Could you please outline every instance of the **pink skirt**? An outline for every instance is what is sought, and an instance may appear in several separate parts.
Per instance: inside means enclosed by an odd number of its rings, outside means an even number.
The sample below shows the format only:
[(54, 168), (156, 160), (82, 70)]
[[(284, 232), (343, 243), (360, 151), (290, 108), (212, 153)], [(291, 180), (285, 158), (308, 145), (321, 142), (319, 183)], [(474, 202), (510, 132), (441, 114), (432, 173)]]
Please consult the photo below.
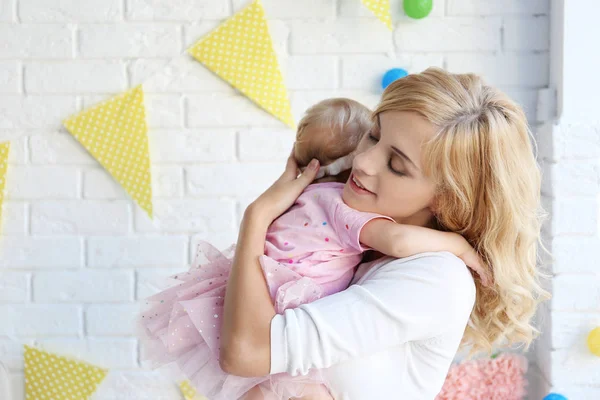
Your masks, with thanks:
[[(171, 276), (180, 283), (145, 299), (145, 308), (136, 320), (141, 341), (143, 358), (153, 369), (174, 363), (199, 393), (211, 400), (231, 400), (242, 399), (255, 385), (260, 388), (264, 399), (277, 400), (310, 395), (326, 398), (330, 397), (320, 370), (312, 370), (306, 375), (293, 377), (285, 373), (255, 377), (240, 377), (226, 373), (219, 367), (220, 335), (226, 286), (231, 268), (235, 244), (222, 253), (207, 242), (200, 242), (197, 255), (203, 254), (208, 262), (202, 265), (196, 261), (189, 271)], [(270, 258), (263, 255), (261, 264), (277, 314), (287, 309), (316, 300), (322, 296), (322, 289), (312, 280), (301, 276)]]

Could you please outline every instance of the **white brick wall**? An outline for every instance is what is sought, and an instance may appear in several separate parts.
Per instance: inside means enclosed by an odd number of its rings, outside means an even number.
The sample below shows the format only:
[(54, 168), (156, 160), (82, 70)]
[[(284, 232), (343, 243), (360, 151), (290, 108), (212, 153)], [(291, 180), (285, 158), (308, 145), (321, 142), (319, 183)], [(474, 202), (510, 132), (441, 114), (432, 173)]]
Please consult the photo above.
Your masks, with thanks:
[(19, 64), (16, 62), (7, 61), (7, 62), (2, 61), (0, 64), (0, 92), (5, 93), (17, 93), (20, 87), (19, 82), (20, 78), (19, 77), (20, 73)]
[(74, 37), (72, 29), (67, 25), (49, 24), (10, 23), (0, 25), (0, 35), (3, 39), (2, 58), (9, 59), (41, 59), (45, 58), (56, 59), (71, 59), (74, 49)]
[[(101, 93), (113, 93), (126, 89), (127, 85), (124, 66), (120, 61), (78, 61), (71, 60), (67, 61), (46, 63), (42, 62), (26, 63), (24, 70), (24, 81), (26, 93), (78, 93), (82, 92)], [(90, 79), (93, 75), (94, 79)]]
[(181, 26), (174, 24), (160, 24), (128, 22), (124, 24), (91, 24), (87, 25), (81, 24), (78, 30), (79, 45), (77, 51), (82, 58), (93, 59), (129, 59), (139, 57), (175, 57), (180, 54), (183, 49), (181, 42)]
[(60, 23), (71, 22), (75, 23), (102, 22), (110, 22), (122, 20), (122, 3), (118, 0), (106, 0), (99, 2), (95, 0), (19, 0), (19, 17), (21, 22), (32, 23)]
[[(597, 97), (588, 95), (596, 91), (590, 84), (589, 73), (581, 70), (580, 65), (596, 64), (600, 58), (583, 47), (573, 45), (600, 34), (600, 28), (592, 20), (589, 14), (577, 14), (581, 7), (598, 7), (597, 1), (584, 0), (576, 3), (557, 0), (552, 0), (551, 52), (550, 89), (556, 90), (558, 107), (555, 119), (545, 122), (538, 130), (540, 156), (544, 175), (543, 199), (548, 209), (552, 211), (552, 220), (545, 230), (545, 241), (554, 256), (551, 265), (554, 278), (550, 284), (553, 295), (552, 301), (538, 313), (538, 318), (543, 321), (541, 339), (536, 342), (534, 351), (530, 353), (536, 372), (532, 382), (537, 389), (538, 398), (548, 391), (561, 393), (571, 399), (600, 399), (600, 358), (591, 354), (586, 345), (586, 338), (590, 331), (600, 325), (600, 275), (597, 270), (600, 253), (598, 217), (599, 209), (598, 199), (600, 176), (598, 165), (600, 158), (600, 127), (595, 111), (600, 105)], [(541, 37), (532, 36), (532, 49), (540, 44)]]
[(122, 235), (130, 233), (130, 211), (131, 205), (124, 201), (74, 200), (42, 200), (33, 204), (31, 210), (31, 233), (35, 235), (53, 235), (106, 234)]
[[(222, 249), (235, 241), (242, 209), (280, 174), (293, 140), (294, 133), (183, 53), (185, 49), (251, 0), (0, 0), (0, 141), (11, 140), (10, 175), (0, 241), (0, 359), (10, 367), (15, 399), (24, 399), (21, 343), (38, 344), (54, 351), (72, 354), (122, 373), (110, 376), (98, 399), (136, 399), (179, 398), (174, 390), (154, 375), (139, 370), (137, 345), (131, 323), (138, 301), (155, 292), (168, 276), (184, 270), (191, 262), (198, 240), (209, 240)], [(349, 96), (374, 107), (379, 99), (381, 75), (391, 67), (403, 67), (414, 73), (434, 64), (456, 72), (476, 71), (523, 103), (532, 124), (536, 125), (537, 90), (549, 85), (549, 0), (437, 0), (430, 16), (417, 22), (404, 16), (401, 0), (391, 0), (395, 30), (391, 33), (356, 0), (263, 0), (274, 43), (289, 90), (295, 119), (312, 103), (331, 96)], [(553, 245), (559, 252), (558, 298), (566, 307), (552, 311), (554, 320), (565, 320), (552, 335), (564, 350), (593, 324), (583, 318), (571, 318), (569, 305), (591, 319), (596, 318), (599, 281), (591, 279), (591, 258), (597, 259), (597, 236), (578, 241), (576, 235), (597, 235), (597, 158), (600, 142), (597, 126), (566, 126), (554, 134), (554, 141), (541, 141), (540, 148), (550, 148), (545, 162), (552, 165), (565, 158), (574, 159), (553, 170), (547, 189), (561, 187), (575, 197), (557, 198)], [(155, 218), (153, 222), (61, 126), (63, 118), (144, 81), (146, 95), (153, 180)], [(570, 383), (574, 393), (597, 393), (577, 385), (587, 378), (597, 379), (589, 373)], [(586, 266), (574, 267), (566, 260), (577, 260)]]
[[(2, 117), (0, 120), (0, 129), (16, 130), (39, 129), (57, 129), (57, 121), (61, 121), (64, 116), (76, 112), (75, 98), (67, 96), (49, 95), (26, 95), (3, 95), (0, 99), (0, 110)], [(23, 132), (24, 136), (29, 133)]]

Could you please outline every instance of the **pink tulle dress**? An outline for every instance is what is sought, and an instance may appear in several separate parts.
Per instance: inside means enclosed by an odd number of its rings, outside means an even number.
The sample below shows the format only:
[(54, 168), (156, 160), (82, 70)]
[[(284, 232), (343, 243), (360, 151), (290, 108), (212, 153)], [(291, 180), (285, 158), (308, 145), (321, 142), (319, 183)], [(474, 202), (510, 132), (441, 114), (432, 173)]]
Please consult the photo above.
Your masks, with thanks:
[[(198, 261), (189, 271), (173, 276), (179, 283), (146, 299), (147, 309), (140, 314), (138, 323), (142, 336), (143, 358), (155, 367), (174, 362), (200, 394), (211, 400), (234, 400), (244, 398), (249, 390), (258, 385), (266, 399), (286, 399), (306, 395), (324, 382), (318, 370), (313, 370), (308, 375), (291, 377), (288, 373), (247, 378), (224, 373), (219, 366), (219, 341), (226, 285), (231, 268), (235, 245), (223, 252), (204, 242), (199, 244), (198, 253), (202, 253), (208, 261), (200, 265)], [(360, 212), (347, 206), (341, 196), (344, 184), (335, 182), (310, 184), (291, 208), (272, 223), (267, 232), (264, 254), (259, 260), (277, 313), (343, 290), (347, 287), (361, 258), (361, 253), (368, 249), (359, 242), (360, 231), (367, 222), (375, 218), (391, 218), (376, 214)]]

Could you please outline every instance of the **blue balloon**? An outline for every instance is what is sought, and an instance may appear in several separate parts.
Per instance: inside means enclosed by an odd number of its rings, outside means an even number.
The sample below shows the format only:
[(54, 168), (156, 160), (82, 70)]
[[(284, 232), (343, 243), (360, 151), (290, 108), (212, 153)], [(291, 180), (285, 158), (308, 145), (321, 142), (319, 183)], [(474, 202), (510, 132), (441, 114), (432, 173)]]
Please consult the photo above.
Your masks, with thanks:
[(554, 393), (550, 393), (543, 398), (543, 400), (568, 400), (566, 397), (560, 394)]
[(401, 68), (395, 68), (387, 71), (383, 77), (382, 82), (382, 88), (384, 89), (395, 80), (402, 78), (408, 75), (407, 71)]

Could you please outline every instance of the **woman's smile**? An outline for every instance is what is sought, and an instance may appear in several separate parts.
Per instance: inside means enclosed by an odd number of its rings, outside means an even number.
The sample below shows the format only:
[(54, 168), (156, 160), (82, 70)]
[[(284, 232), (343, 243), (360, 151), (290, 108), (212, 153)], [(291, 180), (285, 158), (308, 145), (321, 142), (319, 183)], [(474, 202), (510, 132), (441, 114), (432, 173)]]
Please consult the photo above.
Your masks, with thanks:
[(374, 195), (374, 193), (367, 189), (356, 177), (354, 173), (352, 173), (349, 178), (347, 182), (347, 184), (356, 194), (361, 195)]

